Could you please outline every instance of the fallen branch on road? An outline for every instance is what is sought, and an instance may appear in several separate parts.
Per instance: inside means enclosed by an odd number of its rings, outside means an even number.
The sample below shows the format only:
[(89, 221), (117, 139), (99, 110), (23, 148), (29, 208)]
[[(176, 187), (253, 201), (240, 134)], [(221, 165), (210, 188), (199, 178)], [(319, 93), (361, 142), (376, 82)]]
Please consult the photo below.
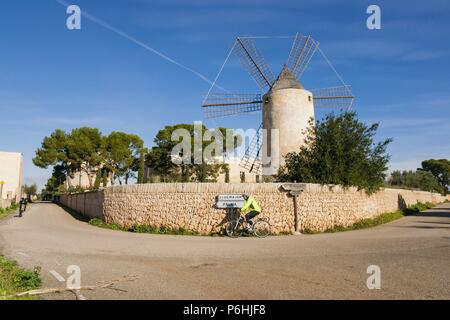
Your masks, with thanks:
[(101, 281), (97, 282), (97, 285), (87, 286), (82, 286), (76, 289), (70, 288), (47, 288), (31, 290), (3, 297), (1, 298), (9, 299), (24, 296), (31, 295), (31, 296), (48, 294), (55, 293), (72, 292), (75, 296), (77, 300), (86, 300), (86, 298), (82, 295), (81, 291), (86, 290), (92, 291), (98, 289), (108, 289), (122, 292), (126, 292), (128, 291), (118, 288), (114, 287), (117, 283), (122, 282), (129, 282), (137, 280), (137, 276), (130, 275), (126, 275), (119, 279), (108, 281)]

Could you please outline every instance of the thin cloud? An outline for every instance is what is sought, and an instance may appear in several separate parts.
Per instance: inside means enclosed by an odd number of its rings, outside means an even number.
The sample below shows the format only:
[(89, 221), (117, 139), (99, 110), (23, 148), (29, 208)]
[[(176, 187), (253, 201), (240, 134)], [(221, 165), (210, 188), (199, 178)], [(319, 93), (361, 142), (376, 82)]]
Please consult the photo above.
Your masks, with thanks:
[(19, 125), (23, 126), (32, 125), (36, 127), (54, 127), (63, 126), (67, 127), (74, 126), (88, 126), (111, 125), (117, 125), (123, 122), (119, 120), (108, 119), (105, 117), (85, 117), (81, 118), (71, 117), (62, 117), (40, 116), (35, 117), (22, 119), (10, 119), (5, 121), (1, 121), (1, 124), (5, 126), (12, 125), (10, 126), (15, 126)]

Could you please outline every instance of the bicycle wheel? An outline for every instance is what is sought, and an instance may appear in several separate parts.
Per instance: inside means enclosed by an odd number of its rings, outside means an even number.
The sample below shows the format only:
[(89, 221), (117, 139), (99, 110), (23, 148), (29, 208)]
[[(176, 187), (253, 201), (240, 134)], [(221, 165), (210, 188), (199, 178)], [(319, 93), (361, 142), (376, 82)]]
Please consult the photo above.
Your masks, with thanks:
[(266, 221), (262, 220), (258, 220), (254, 225), (253, 230), (254, 228), (254, 233), (257, 237), (262, 238), (266, 237), (271, 234), (271, 229), (270, 224)]
[(236, 220), (232, 220), (228, 222), (227, 221), (225, 228), (226, 235), (233, 238), (239, 237), (242, 233), (242, 227), (238, 221)]

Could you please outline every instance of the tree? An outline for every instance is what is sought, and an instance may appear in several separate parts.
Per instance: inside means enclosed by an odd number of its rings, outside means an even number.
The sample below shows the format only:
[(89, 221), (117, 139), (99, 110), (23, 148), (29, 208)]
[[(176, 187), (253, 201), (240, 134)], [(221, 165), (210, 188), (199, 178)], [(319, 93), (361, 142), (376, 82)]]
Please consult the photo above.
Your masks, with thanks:
[(93, 188), (94, 184), (94, 179), (105, 160), (105, 156), (103, 151), (102, 138), (100, 131), (96, 128), (83, 127), (81, 128), (73, 129), (67, 140), (68, 157), (71, 159), (73, 166), (80, 172), (85, 172), (88, 178), (90, 188)]
[[(208, 130), (204, 125), (199, 126), (191, 124), (179, 124), (171, 126), (166, 126), (157, 133), (154, 141), (155, 145), (148, 153), (146, 157), (146, 164), (152, 169), (154, 173), (160, 176), (164, 182), (177, 181), (186, 182), (190, 181), (203, 182), (215, 182), (222, 168), (220, 156), (225, 157), (227, 152), (235, 149), (241, 142), (241, 137), (234, 134), (232, 130), (224, 128), (220, 128)], [(174, 133), (184, 131), (189, 139), (187, 147), (190, 150), (181, 150), (176, 154), (173, 153), (174, 149), (182, 140), (171, 139)], [(204, 152), (207, 148), (213, 150), (210, 159)], [(181, 163), (175, 163), (180, 159), (188, 160)], [(231, 139), (225, 139), (227, 133), (231, 135)], [(210, 140), (204, 139), (205, 136), (211, 136)], [(200, 141), (200, 145), (195, 143), (196, 139)], [(201, 155), (201, 159), (197, 159), (198, 155)], [(220, 138), (219, 142), (216, 138)]]
[[(143, 172), (143, 141), (136, 135), (119, 132), (114, 132), (105, 138), (97, 128), (82, 127), (74, 129), (69, 133), (59, 129), (55, 130), (50, 136), (44, 138), (40, 148), (36, 152), (33, 162), (37, 167), (46, 168), (53, 166), (54, 172), (48, 187), (54, 191), (67, 181), (69, 190), (75, 190), (70, 184), (71, 178), (73, 179), (75, 173), (86, 173), (89, 181), (89, 189), (97, 189), (101, 185), (106, 186), (110, 176), (112, 184), (117, 180), (122, 184), (122, 178), (125, 183), (135, 176), (135, 171)], [(82, 185), (77, 188), (81, 190)]]
[(280, 181), (294, 181), (310, 183), (331, 184), (339, 184), (345, 187), (355, 186), (359, 189), (364, 189), (367, 193), (371, 193), (379, 189), (384, 184), (389, 157), (386, 153), (387, 146), (393, 139), (387, 139), (374, 144), (374, 138), (379, 124), (366, 125), (358, 120), (355, 112), (346, 112), (339, 115), (330, 114), (320, 121), (314, 126), (311, 120), (310, 126), (306, 129), (306, 136), (305, 143), (298, 152), (289, 153), (285, 159), (285, 163), (280, 169), (276, 178)]
[(67, 177), (72, 177), (73, 173), (77, 170), (77, 164), (70, 157), (68, 147), (69, 134), (57, 128), (50, 136), (44, 138), (40, 148), (36, 149), (36, 154), (32, 161), (37, 166), (45, 169), (51, 166), (57, 167), (58, 172), (62, 172)]
[(123, 183), (128, 184), (129, 179), (135, 177), (134, 172), (138, 170), (136, 164), (144, 149), (142, 139), (135, 135), (122, 132), (112, 132), (109, 136), (104, 139), (106, 156), (105, 159), (105, 165), (112, 174), (111, 179), (112, 185), (117, 180), (121, 184)]
[(431, 160), (426, 160), (422, 162), (422, 166), (421, 170), (429, 172), (434, 175), (437, 179), (443, 190), (443, 193), (446, 194), (449, 192), (450, 186), (450, 160), (446, 159), (429, 159)]
[(135, 166), (138, 173), (138, 183), (144, 183), (146, 182), (145, 171), (145, 158), (148, 151), (146, 148), (142, 148), (140, 151), (139, 159), (137, 159)]
[(62, 191), (64, 191), (64, 187), (63, 183), (65, 182), (66, 178), (66, 176), (64, 172), (59, 166), (55, 166), (53, 170), (52, 176), (49, 178), (42, 192), (42, 198), (51, 198), (55, 195), (57, 195)]
[(418, 189), (425, 191), (436, 192), (441, 192), (443, 191), (442, 187), (437, 179), (434, 175), (429, 172), (424, 171), (420, 170), (414, 171), (401, 171), (397, 170), (392, 172), (388, 180), (388, 185), (399, 187), (411, 188)]
[(38, 185), (34, 184), (29, 185), (25, 184), (24, 189), (24, 191), (27, 195), (28, 200), (31, 201), (32, 196), (36, 195), (37, 193), (37, 186)]

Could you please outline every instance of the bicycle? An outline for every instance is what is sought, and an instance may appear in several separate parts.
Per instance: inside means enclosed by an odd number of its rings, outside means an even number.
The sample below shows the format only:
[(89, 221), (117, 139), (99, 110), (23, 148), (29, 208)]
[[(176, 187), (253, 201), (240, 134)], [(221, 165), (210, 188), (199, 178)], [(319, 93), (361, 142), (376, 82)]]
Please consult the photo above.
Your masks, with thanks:
[(19, 206), (19, 217), (22, 217), (23, 213), (25, 210), (24, 206), (21, 204)]
[(266, 219), (262, 218), (258, 219), (253, 223), (253, 227), (250, 227), (246, 220), (245, 216), (241, 212), (239, 218), (230, 221), (226, 223), (225, 228), (226, 235), (230, 237), (235, 238), (241, 236), (245, 232), (251, 233), (260, 238), (264, 238), (271, 234), (271, 228), (269, 223)]
[(26, 209), (27, 203), (26, 199), (22, 198), (19, 202), (19, 217), (22, 217), (23, 213)]

